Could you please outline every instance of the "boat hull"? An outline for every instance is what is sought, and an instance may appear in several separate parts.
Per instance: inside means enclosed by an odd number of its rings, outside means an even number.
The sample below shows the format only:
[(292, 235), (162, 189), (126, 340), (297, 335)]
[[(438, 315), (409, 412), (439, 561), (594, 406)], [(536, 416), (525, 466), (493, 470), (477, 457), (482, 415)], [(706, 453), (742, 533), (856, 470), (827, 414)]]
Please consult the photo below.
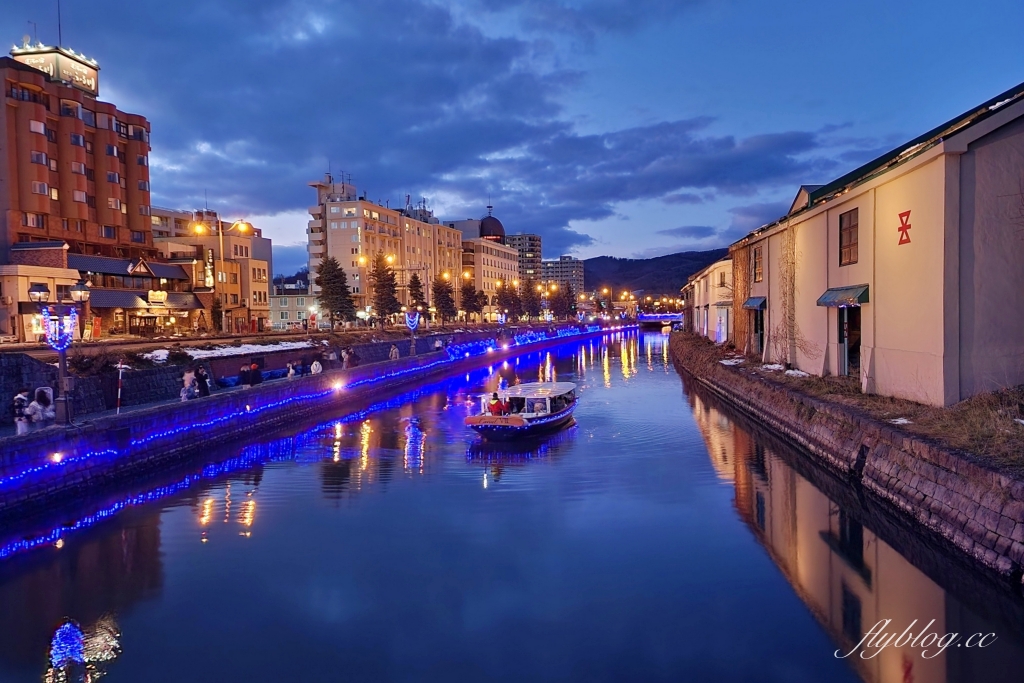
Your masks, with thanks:
[(527, 419), (517, 415), (501, 416), (482, 415), (467, 417), (465, 423), (480, 434), (486, 439), (492, 441), (508, 441), (540, 435), (549, 433), (563, 428), (572, 422), (576, 401), (572, 405), (557, 413), (536, 418)]

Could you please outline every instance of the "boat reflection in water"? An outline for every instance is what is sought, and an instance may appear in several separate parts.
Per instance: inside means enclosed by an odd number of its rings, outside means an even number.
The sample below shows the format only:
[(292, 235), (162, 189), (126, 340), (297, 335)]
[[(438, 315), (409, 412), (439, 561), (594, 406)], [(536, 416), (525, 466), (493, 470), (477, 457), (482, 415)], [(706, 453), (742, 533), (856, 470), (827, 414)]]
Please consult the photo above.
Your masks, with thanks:
[(492, 462), (507, 463), (517, 463), (545, 457), (555, 454), (574, 439), (578, 430), (576, 422), (572, 420), (564, 429), (547, 436), (527, 437), (514, 441), (501, 441), (497, 442), (481, 439), (473, 441), (468, 445), (466, 453), (468, 461), (488, 463)]
[[(939, 683), (970, 680), (1019, 681), (1024, 677), (1024, 609), (1020, 598), (996, 583), (953, 568), (956, 563), (911, 529), (902, 531), (874, 514), (852, 486), (821, 472), (803, 456), (780, 444), (768, 449), (769, 435), (750, 433), (723, 412), (709, 404), (714, 398), (687, 386), (693, 414), (717, 474), (734, 486), (736, 510), (800, 597), (831, 636), (841, 654), (849, 653), (879, 620), (891, 619), (886, 632), (895, 632), (893, 641), (917, 619), (911, 633), (917, 633), (934, 619), (928, 633), (959, 633), (963, 640), (975, 633), (996, 633), (997, 640), (985, 649), (952, 646), (932, 658), (922, 657), (922, 647), (888, 647), (872, 659), (846, 658), (862, 678), (873, 683)], [(876, 533), (872, 525), (901, 547), (899, 552)], [(906, 558), (920, 559), (935, 580)]]

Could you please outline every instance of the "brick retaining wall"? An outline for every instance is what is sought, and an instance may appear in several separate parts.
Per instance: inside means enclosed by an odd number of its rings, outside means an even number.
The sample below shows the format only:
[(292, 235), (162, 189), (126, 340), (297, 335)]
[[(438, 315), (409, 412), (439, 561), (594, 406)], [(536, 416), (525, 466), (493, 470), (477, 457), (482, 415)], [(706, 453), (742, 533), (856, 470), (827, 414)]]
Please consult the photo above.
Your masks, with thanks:
[(826, 466), (890, 504), (896, 510), (929, 529), (978, 562), (1004, 576), (1021, 577), (1024, 560), (1024, 483), (965, 453), (957, 452), (869, 417), (854, 408), (807, 396), (762, 376), (748, 373), (738, 367), (707, 362), (697, 350), (704, 343), (689, 334), (672, 334), (671, 350), (674, 363), (708, 390), (804, 450)]

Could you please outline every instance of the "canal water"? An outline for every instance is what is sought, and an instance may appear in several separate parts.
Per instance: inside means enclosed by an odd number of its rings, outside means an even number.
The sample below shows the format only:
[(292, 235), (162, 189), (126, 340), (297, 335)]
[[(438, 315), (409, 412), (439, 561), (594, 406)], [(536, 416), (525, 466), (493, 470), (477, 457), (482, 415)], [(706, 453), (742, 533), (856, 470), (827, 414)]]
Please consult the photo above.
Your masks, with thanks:
[[(0, 664), (0, 681), (489, 681), (877, 681), (881, 682), (1020, 681), (1024, 675), (1020, 600), (881, 516), (850, 490), (687, 389), (669, 361), (665, 335), (628, 333), (522, 357), (384, 402), (358, 415), (327, 415), (315, 426), (209, 452), (201, 463), (63, 513), (62, 524), (80, 527), (57, 541), (24, 550), (36, 533), (9, 526), (0, 533)], [(581, 396), (575, 426), (540, 442), (502, 448), (481, 443), (461, 425), (478, 395), (499, 385), (540, 379), (577, 382)], [(909, 645), (888, 648), (872, 659), (840, 658), (881, 618), (898, 634), (914, 620), (938, 634), (996, 633), (986, 648), (951, 647), (936, 656)]]

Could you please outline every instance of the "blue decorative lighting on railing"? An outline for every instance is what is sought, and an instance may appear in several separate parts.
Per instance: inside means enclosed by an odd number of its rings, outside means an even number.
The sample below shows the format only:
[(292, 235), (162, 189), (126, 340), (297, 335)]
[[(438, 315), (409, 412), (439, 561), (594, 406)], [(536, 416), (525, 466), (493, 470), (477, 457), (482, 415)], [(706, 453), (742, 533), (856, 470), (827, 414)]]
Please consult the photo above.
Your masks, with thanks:
[[(326, 398), (347, 389), (388, 382), (413, 373), (418, 373), (466, 358), (484, 355), (496, 351), (500, 345), (494, 338), (448, 346), (446, 356), (429, 362), (384, 372), (377, 372), (361, 379), (345, 382), (339, 378), (329, 388), (296, 395), (259, 405), (250, 405), (198, 422), (177, 425), (130, 438), (129, 449), (187, 432), (199, 436), (208, 428), (222, 423), (244, 419), (255, 422), (262, 413), (282, 407)], [(128, 455), (110, 447), (77, 455), (55, 452), (46, 457), (44, 462), (0, 478), (0, 489), (19, 486), (28, 478), (45, 475), (52, 471), (58, 472), (96, 458), (116, 459)], [(164, 497), (192, 484), (190, 479), (126, 500), (95, 514), (71, 527), (62, 527), (65, 531), (90, 525), (117, 512), (124, 507), (143, 503), (156, 498)], [(524, 346), (547, 340), (567, 338), (602, 332), (599, 325), (591, 325), (543, 331), (528, 331), (514, 335), (514, 346)], [(25, 547), (20, 543), (0, 548), (0, 559)], [(378, 409), (381, 404), (375, 404), (367, 410), (350, 414), (352, 419)], [(606, 332), (621, 331), (627, 327), (615, 327), (602, 330)], [(50, 540), (54, 541), (61, 536), (58, 529)], [(509, 349), (510, 344), (500, 344), (501, 349)], [(48, 541), (33, 542), (32, 547)], [(230, 467), (229, 463), (218, 467)]]

